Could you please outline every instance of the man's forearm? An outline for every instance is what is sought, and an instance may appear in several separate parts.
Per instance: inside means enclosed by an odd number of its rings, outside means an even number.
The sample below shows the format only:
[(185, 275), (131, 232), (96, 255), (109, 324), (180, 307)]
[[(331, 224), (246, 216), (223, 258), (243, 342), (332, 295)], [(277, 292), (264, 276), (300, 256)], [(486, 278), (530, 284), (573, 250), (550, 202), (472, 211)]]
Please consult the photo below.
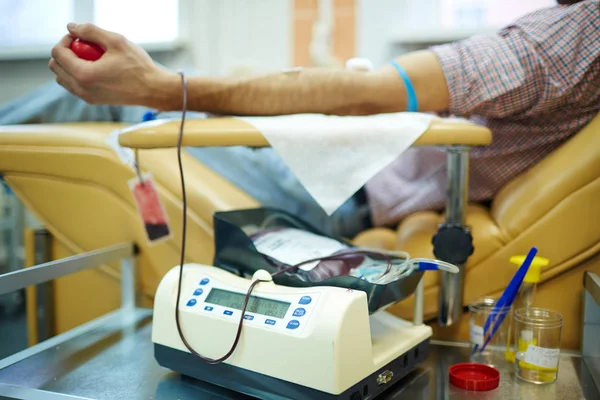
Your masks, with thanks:
[[(219, 78), (188, 77), (188, 109), (218, 114), (249, 115), (274, 115), (304, 113), (317, 113), (341, 115), (365, 115), (377, 113), (401, 111), (405, 106), (405, 96), (402, 85), (386, 85), (382, 76), (374, 72), (363, 72), (326, 68), (310, 68), (294, 71), (277, 73), (255, 77), (234, 78), (236, 77)], [(180, 77), (171, 76), (165, 83), (166, 90), (161, 91), (162, 95), (155, 99), (155, 107), (164, 110), (180, 110), (182, 105), (182, 89)]]
[[(216, 78), (194, 77), (188, 78), (188, 96), (187, 109), (217, 114), (242, 115), (275, 115), (305, 113), (316, 113), (338, 115), (364, 115), (406, 111), (407, 96), (405, 85), (394, 68), (387, 66), (375, 72), (362, 72), (342, 69), (322, 68), (308, 68), (297, 71), (276, 73), (257, 77), (233, 78)], [(448, 104), (447, 86), (439, 62), (431, 52), (423, 51), (409, 54), (398, 58), (398, 62), (403, 65), (411, 79), (419, 100), (419, 111), (444, 111)], [(183, 93), (181, 78), (177, 75), (171, 74), (162, 76), (156, 84), (157, 89), (152, 99), (146, 99), (145, 105), (166, 111), (181, 110)]]

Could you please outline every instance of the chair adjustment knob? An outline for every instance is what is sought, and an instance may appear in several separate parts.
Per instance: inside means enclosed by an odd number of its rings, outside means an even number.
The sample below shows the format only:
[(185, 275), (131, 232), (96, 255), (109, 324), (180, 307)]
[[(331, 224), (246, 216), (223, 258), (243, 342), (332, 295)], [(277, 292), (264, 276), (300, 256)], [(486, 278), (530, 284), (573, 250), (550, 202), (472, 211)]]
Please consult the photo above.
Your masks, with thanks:
[(435, 257), (443, 261), (456, 265), (462, 265), (466, 263), (468, 257), (472, 255), (474, 250), (472, 234), (470, 228), (456, 224), (440, 224), (438, 231), (432, 238), (433, 250)]

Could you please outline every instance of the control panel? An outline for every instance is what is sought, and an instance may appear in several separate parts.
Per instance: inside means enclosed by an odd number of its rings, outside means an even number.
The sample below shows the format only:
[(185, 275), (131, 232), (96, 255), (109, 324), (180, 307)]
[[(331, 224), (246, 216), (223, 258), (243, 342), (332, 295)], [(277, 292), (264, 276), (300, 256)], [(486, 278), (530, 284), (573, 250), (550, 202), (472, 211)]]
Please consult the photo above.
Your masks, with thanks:
[[(244, 316), (244, 324), (249, 324), (267, 329), (273, 329), (289, 334), (298, 335), (303, 331), (313, 313), (319, 297), (320, 293), (286, 294), (280, 293), (276, 294), (266, 293), (258, 290), (259, 284), (250, 295)], [(239, 321), (247, 293), (230, 287), (214, 278), (206, 276), (199, 279), (195, 288), (189, 293), (182, 293), (182, 302), (181, 307), (192, 312), (203, 313), (212, 317), (230, 319), (235, 322)]]

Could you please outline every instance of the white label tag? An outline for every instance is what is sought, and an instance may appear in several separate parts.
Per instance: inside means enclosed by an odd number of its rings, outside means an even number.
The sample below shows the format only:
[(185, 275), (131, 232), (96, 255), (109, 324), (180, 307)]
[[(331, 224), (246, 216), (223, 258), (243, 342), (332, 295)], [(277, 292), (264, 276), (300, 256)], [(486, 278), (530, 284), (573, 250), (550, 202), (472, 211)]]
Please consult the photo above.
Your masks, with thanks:
[(560, 349), (552, 349), (540, 347), (530, 344), (527, 349), (524, 356), (524, 360), (525, 362), (539, 367), (551, 369), (557, 368), (559, 360)]
[[(308, 232), (292, 228), (284, 229), (264, 234), (255, 239), (254, 246), (259, 252), (287, 265), (295, 265), (304, 261), (316, 258), (328, 256), (340, 250), (349, 247), (333, 239), (321, 236)], [(318, 264), (318, 260), (298, 267), (305, 271), (310, 271)]]
[(119, 135), (123, 132), (120, 130), (114, 130), (105, 141), (115, 152), (122, 162), (132, 167), (136, 166), (135, 165), (135, 156), (133, 150), (129, 148), (125, 148), (120, 146), (118, 141)]
[(483, 346), (484, 342), (484, 332), (483, 327), (475, 325), (475, 323), (471, 322), (470, 325), (470, 339), (471, 343), (472, 343), (479, 346)]

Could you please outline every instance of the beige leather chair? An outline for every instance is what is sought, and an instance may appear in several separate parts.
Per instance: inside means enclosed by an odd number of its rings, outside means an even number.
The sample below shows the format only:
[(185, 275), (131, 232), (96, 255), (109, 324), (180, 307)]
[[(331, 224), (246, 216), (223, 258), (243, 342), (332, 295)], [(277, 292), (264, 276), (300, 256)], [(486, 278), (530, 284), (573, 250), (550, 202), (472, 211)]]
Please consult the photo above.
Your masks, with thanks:
[[(0, 174), (27, 208), (34, 214), (53, 236), (53, 258), (60, 258), (120, 243), (133, 241), (139, 245), (139, 287), (142, 294), (141, 304), (150, 305), (155, 290), (163, 274), (178, 263), (181, 240), (181, 202), (176, 153), (171, 150), (160, 150), (144, 153), (140, 160), (141, 168), (153, 174), (173, 229), (173, 239), (150, 246), (146, 243), (144, 230), (134, 206), (134, 202), (127, 181), (135, 176), (135, 172), (125, 165), (104, 141), (111, 132), (126, 125), (111, 123), (75, 123), (68, 124), (6, 126), (0, 128)], [(213, 256), (212, 214), (216, 211), (260, 206), (256, 201), (236, 188), (188, 155), (184, 155), (183, 162), (187, 172), (189, 212), (187, 260), (210, 264)], [(119, 307), (119, 264), (114, 264), (68, 276), (57, 280), (54, 286), (54, 325), (58, 334)]]
[[(600, 114), (574, 137), (532, 168), (506, 185), (495, 197), (489, 209), (477, 204), (469, 204), (465, 223), (472, 228), (475, 249), (473, 255), (468, 259), (463, 302), (464, 306), (482, 296), (499, 296), (516, 270), (508, 261), (512, 255), (525, 254), (532, 245), (538, 247), (540, 255), (549, 258), (551, 264), (543, 271), (536, 297), (536, 306), (552, 309), (562, 313), (564, 320), (562, 346), (568, 349), (579, 349), (582, 323), (583, 276), (585, 271), (600, 272)], [(395, 230), (375, 229), (361, 233), (354, 241), (364, 244), (404, 250), (415, 256), (432, 257), (431, 239), (444, 217), (436, 212), (418, 212), (405, 219)], [(438, 311), (439, 274), (427, 273), (425, 277), (425, 319), (433, 319)], [(444, 328), (432, 323), (437, 339), (468, 340), (468, 315), (466, 311), (457, 324)], [(393, 306), (392, 311), (401, 316), (410, 316), (412, 312), (411, 301)]]
[[(140, 245), (140, 283), (146, 305), (150, 303), (161, 275), (178, 262), (181, 226), (181, 197), (175, 149), (140, 150), (140, 162), (143, 170), (153, 172), (174, 231), (172, 240), (151, 246), (146, 246), (143, 227), (136, 214), (127, 181), (136, 174), (123, 164), (103, 141), (120, 124), (78, 124), (14, 126), (0, 127), (0, 172), (26, 206), (33, 211), (56, 238), (56, 257), (90, 250), (125, 241), (133, 240)], [(563, 348), (577, 348), (579, 344), (581, 283), (584, 269), (600, 272), (600, 224), (592, 222), (600, 220), (600, 149), (598, 145), (600, 118), (596, 118), (587, 128), (541, 163), (509, 184), (498, 194), (490, 211), (478, 205), (469, 205), (466, 221), (473, 231), (475, 251), (468, 261), (463, 305), (482, 295), (498, 294), (515, 271), (507, 262), (510, 255), (524, 253), (534, 244), (552, 263), (544, 272), (537, 304), (561, 311), (565, 318)], [(189, 210), (187, 261), (210, 263), (213, 255), (212, 230), (212, 213), (216, 211), (259, 206), (257, 202), (190, 157), (184, 155)], [(118, 269), (113, 265), (100, 270), (83, 272), (56, 282), (56, 328), (62, 331), (119, 306)], [(435, 212), (416, 213), (401, 223), (397, 230), (375, 229), (360, 234), (354, 241), (364, 245), (405, 249), (415, 256), (432, 256), (431, 239), (443, 217)], [(260, 133), (239, 121), (228, 119), (187, 121), (183, 145), (268, 145)], [(473, 125), (437, 121), (415, 145), (488, 145), (491, 140), (490, 131)], [(154, 128), (133, 131), (121, 137), (123, 145), (141, 148), (173, 147), (176, 137), (176, 123), (167, 123)], [(436, 317), (438, 302), (438, 273), (426, 273), (426, 311), (428, 319)], [(458, 324), (442, 329), (432, 320), (438, 338), (466, 340), (464, 317)], [(399, 315), (411, 317), (411, 299), (392, 308)]]

